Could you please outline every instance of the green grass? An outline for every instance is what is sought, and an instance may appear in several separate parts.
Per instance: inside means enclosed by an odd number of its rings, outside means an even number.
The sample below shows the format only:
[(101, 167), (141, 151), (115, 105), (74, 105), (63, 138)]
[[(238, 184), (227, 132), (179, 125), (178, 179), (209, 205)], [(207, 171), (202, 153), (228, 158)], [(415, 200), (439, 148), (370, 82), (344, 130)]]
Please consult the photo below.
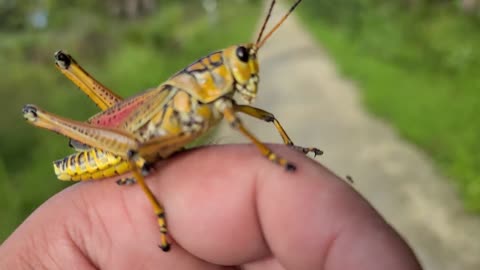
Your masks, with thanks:
[[(335, 17), (346, 10), (330, 11), (331, 18), (321, 12), (319, 3), (307, 2), (301, 14), (304, 21), (313, 34), (334, 58), (342, 72), (357, 83), (362, 92), (364, 102), (371, 112), (391, 123), (402, 136), (416, 144), (432, 157), (443, 172), (455, 181), (464, 200), (466, 208), (475, 211), (480, 211), (480, 126), (480, 74), (478, 68), (480, 61), (480, 35), (478, 19), (469, 17), (456, 11), (455, 7), (450, 5), (433, 6), (419, 10), (405, 10), (389, 4), (378, 4), (374, 1), (342, 1), (346, 2), (360, 2), (361, 6), (352, 18)], [(322, 8), (329, 9), (326, 3)]]
[(261, 7), (255, 0), (238, 4), (219, 2), (219, 16), (217, 24), (212, 24), (199, 4), (184, 4), (178, 1), (168, 1), (161, 5), (162, 10), (151, 16), (128, 22), (116, 20), (102, 14), (97, 15), (71, 7), (75, 12), (67, 9), (64, 13), (57, 11), (53, 26), (45, 31), (0, 32), (0, 86), (2, 114), (0, 118), (0, 229), (0, 242), (4, 240), (33, 210), (55, 193), (69, 184), (55, 179), (51, 162), (72, 152), (67, 145), (67, 139), (29, 125), (23, 120), (21, 109), (24, 104), (32, 103), (57, 114), (79, 120), (86, 119), (98, 111), (90, 101), (53, 67), (53, 54), (56, 50), (63, 49), (70, 53), (92, 74), (103, 83), (123, 96), (129, 96), (149, 87), (156, 86), (177, 71), (204, 55), (237, 43), (250, 41)]

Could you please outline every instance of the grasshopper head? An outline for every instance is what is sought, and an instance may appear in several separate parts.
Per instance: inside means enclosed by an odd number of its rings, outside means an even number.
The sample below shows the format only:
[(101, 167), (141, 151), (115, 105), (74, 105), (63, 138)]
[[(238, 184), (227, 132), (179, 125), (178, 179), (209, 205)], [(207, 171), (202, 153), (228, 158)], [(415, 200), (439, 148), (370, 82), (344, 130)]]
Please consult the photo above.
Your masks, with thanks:
[(239, 92), (243, 99), (244, 99), (250, 104), (256, 96), (257, 92), (257, 87), (259, 80), (258, 74), (259, 68), (254, 44), (243, 44), (229, 47), (225, 51), (229, 67), (235, 80), (234, 90)]
[(273, 27), (265, 36), (263, 36), (266, 26), (271, 16), (276, 0), (272, 0), (266, 17), (257, 38), (255, 43), (251, 43), (229, 47), (225, 50), (227, 63), (235, 80), (234, 90), (239, 92), (244, 99), (250, 104), (256, 96), (257, 92), (257, 87), (259, 80), (258, 71), (259, 73), (259, 67), (257, 59), (257, 52), (265, 43), (279, 28), (300, 3), (303, 0), (298, 0), (294, 3), (286, 14)]

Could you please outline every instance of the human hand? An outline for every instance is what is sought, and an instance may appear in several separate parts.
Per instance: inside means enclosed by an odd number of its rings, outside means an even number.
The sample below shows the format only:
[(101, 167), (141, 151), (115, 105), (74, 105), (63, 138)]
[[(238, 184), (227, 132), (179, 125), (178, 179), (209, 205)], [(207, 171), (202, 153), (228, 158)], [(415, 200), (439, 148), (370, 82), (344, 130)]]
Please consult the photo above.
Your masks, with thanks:
[(86, 182), (71, 186), (54, 196), (37, 209), (0, 247), (0, 269), (234, 269), (238, 266), (244, 269), (356, 269), (421, 269), (412, 251), (400, 237), (356, 191), (319, 164), (286, 147), (273, 147), (276, 151), (297, 165), (297, 172), (288, 172), (262, 157), (254, 147), (238, 145), (207, 147), (181, 153), (157, 164), (147, 183), (165, 207), (172, 245), (170, 252), (164, 253), (158, 248), (159, 232), (151, 206), (138, 186), (117, 186), (114, 179)]

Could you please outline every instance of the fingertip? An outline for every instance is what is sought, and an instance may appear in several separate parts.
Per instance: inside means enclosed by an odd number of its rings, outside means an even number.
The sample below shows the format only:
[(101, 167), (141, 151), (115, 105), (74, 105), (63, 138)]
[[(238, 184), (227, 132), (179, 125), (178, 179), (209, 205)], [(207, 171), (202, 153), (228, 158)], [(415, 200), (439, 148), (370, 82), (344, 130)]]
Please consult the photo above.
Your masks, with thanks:
[[(179, 244), (197, 256), (201, 257), (220, 264), (234, 264), (243, 262), (271, 253), (265, 240), (264, 229), (259, 218), (259, 192), (266, 185), (281, 187), (285, 182), (289, 182), (291, 194), (279, 196), (270, 193), (265, 196), (273, 206), (279, 209), (283, 209), (285, 199), (291, 196), (303, 197), (298, 191), (297, 184), (305, 186), (305, 178), (309, 184), (317, 185), (323, 181), (312, 181), (312, 175), (318, 177), (319, 169), (316, 162), (287, 147), (273, 146), (273, 149), (290, 162), (295, 165), (296, 171), (289, 171), (263, 157), (255, 147), (243, 145), (217, 146), (197, 149), (180, 154), (160, 164), (153, 178), (162, 178), (162, 183), (155, 187), (159, 192), (168, 214), (168, 222), (171, 234)], [(266, 190), (275, 192), (275, 188)], [(292, 248), (299, 245), (292, 243)]]
[[(279, 152), (290, 161), (298, 165), (298, 170), (292, 174), (286, 174), (275, 171), (261, 171), (258, 177), (257, 186), (257, 203), (259, 220), (267, 243), (273, 254), (286, 269), (318, 269), (326, 266), (327, 262), (336, 261), (336, 266), (328, 269), (421, 269), (407, 267), (418, 266), (415, 256), (409, 247), (364, 198), (347, 183), (323, 166), (312, 160), (280, 148)], [(381, 262), (377, 263), (371, 258), (376, 258), (378, 254), (391, 255), (382, 257)], [(333, 251), (337, 252), (336, 260), (332, 260)], [(371, 260), (360, 261), (360, 255)], [(391, 266), (396, 264), (395, 268), (386, 267), (382, 268), (377, 266)], [(378, 240), (378, 234), (383, 234), (382, 238)], [(348, 255), (344, 254), (346, 250), (350, 251)], [(356, 267), (362, 263), (363, 268)], [(340, 264), (346, 261), (350, 264)]]

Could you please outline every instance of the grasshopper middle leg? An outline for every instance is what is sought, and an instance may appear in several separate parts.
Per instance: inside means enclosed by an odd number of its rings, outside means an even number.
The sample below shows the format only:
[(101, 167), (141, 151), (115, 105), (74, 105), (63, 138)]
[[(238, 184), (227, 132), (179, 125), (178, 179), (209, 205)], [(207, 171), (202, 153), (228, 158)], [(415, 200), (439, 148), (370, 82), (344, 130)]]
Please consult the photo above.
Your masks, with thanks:
[(225, 118), (230, 124), (233, 128), (239, 131), (253, 142), (257, 147), (260, 151), (262, 155), (266, 157), (271, 161), (283, 167), (288, 171), (295, 171), (296, 167), (285, 159), (279, 156), (272, 151), (264, 144), (255, 137), (243, 124), (236, 114), (231, 101), (226, 99), (218, 101), (217, 105), (222, 112)]
[(247, 105), (240, 105), (234, 104), (233, 109), (237, 112), (241, 112), (251, 116), (255, 118), (263, 120), (267, 122), (272, 122), (280, 135), (285, 144), (291, 147), (304, 153), (304, 154), (313, 153), (315, 156), (323, 154), (323, 151), (313, 147), (303, 147), (295, 145), (292, 140), (291, 140), (282, 126), (272, 113), (263, 110), (258, 108)]

